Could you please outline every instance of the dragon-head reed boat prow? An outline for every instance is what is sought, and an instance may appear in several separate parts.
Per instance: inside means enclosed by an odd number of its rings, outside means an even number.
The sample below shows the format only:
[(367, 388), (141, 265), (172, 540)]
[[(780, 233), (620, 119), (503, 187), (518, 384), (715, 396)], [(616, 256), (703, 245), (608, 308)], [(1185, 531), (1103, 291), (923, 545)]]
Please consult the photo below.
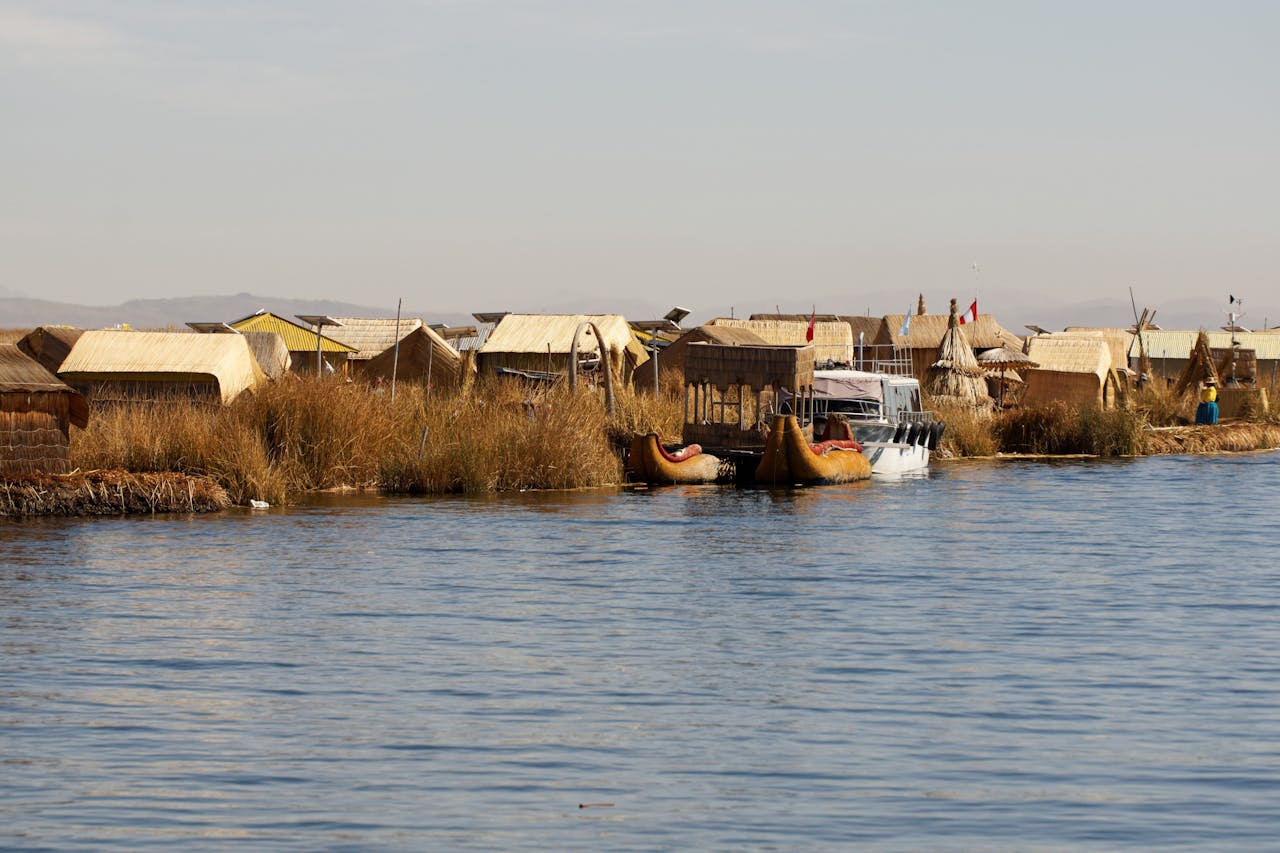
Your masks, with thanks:
[(647, 483), (676, 484), (705, 483), (714, 481), (719, 473), (720, 461), (718, 457), (702, 452), (700, 445), (692, 444), (675, 451), (669, 451), (664, 448), (656, 432), (633, 436), (626, 468), (633, 479)]
[(778, 415), (774, 419), (762, 457), (756, 469), (756, 482), (767, 485), (822, 484), (844, 483), (871, 478), (871, 465), (857, 441), (847, 438), (829, 439), (813, 445), (808, 442), (794, 415)]

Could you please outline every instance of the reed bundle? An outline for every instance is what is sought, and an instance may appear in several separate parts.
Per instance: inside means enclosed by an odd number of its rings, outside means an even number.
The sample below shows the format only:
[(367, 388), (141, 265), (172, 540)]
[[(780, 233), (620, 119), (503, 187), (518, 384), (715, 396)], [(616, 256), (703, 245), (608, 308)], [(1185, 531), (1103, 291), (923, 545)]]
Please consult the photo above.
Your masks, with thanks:
[(147, 513), (190, 512), (202, 513), (224, 509), (232, 504), (225, 490), (209, 479), (172, 472), (139, 474), (115, 470), (64, 474), (24, 475), (0, 482), (0, 517), (17, 517), (41, 515), (92, 516)]

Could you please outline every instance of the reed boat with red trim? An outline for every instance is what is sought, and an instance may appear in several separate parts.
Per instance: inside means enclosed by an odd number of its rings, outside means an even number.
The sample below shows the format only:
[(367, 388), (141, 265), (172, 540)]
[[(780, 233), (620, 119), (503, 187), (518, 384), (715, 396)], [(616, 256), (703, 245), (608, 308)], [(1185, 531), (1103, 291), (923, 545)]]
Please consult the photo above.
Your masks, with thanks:
[(662, 444), (656, 431), (643, 435), (633, 436), (627, 466), (628, 472), (634, 480), (658, 484), (684, 484), (707, 483), (716, 480), (720, 469), (720, 458), (703, 452), (698, 444), (692, 444), (674, 451), (668, 451)]
[(756, 482), (760, 484), (786, 486), (797, 484), (834, 484), (851, 482), (870, 478), (872, 473), (871, 463), (863, 453), (860, 444), (851, 437), (830, 439), (811, 445), (794, 415), (776, 415), (763, 454), (756, 469)]

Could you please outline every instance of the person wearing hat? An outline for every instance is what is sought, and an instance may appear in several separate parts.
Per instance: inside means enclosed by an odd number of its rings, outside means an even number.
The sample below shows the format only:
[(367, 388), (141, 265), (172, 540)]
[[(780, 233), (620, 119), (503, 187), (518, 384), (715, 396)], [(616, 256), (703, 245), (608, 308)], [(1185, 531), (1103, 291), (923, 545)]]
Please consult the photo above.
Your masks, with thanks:
[(1195, 421), (1196, 425), (1213, 425), (1218, 423), (1219, 412), (1216, 400), (1217, 394), (1216, 382), (1210, 378), (1201, 392), (1201, 401), (1197, 407)]

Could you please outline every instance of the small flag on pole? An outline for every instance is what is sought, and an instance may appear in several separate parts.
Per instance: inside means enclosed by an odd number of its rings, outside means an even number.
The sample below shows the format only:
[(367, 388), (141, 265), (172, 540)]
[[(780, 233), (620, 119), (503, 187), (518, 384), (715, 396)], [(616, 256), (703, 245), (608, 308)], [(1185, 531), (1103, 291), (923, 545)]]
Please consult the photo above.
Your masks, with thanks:
[(909, 335), (912, 315), (910, 309), (904, 316), (903, 324), (902, 322), (899, 334), (904, 337)]
[(960, 324), (963, 324), (976, 322), (978, 315), (978, 303), (976, 297), (964, 314), (959, 317)]
[(812, 310), (811, 317), (806, 333), (806, 342), (813, 342), (814, 337), (816, 318), (816, 306), (814, 306)]

